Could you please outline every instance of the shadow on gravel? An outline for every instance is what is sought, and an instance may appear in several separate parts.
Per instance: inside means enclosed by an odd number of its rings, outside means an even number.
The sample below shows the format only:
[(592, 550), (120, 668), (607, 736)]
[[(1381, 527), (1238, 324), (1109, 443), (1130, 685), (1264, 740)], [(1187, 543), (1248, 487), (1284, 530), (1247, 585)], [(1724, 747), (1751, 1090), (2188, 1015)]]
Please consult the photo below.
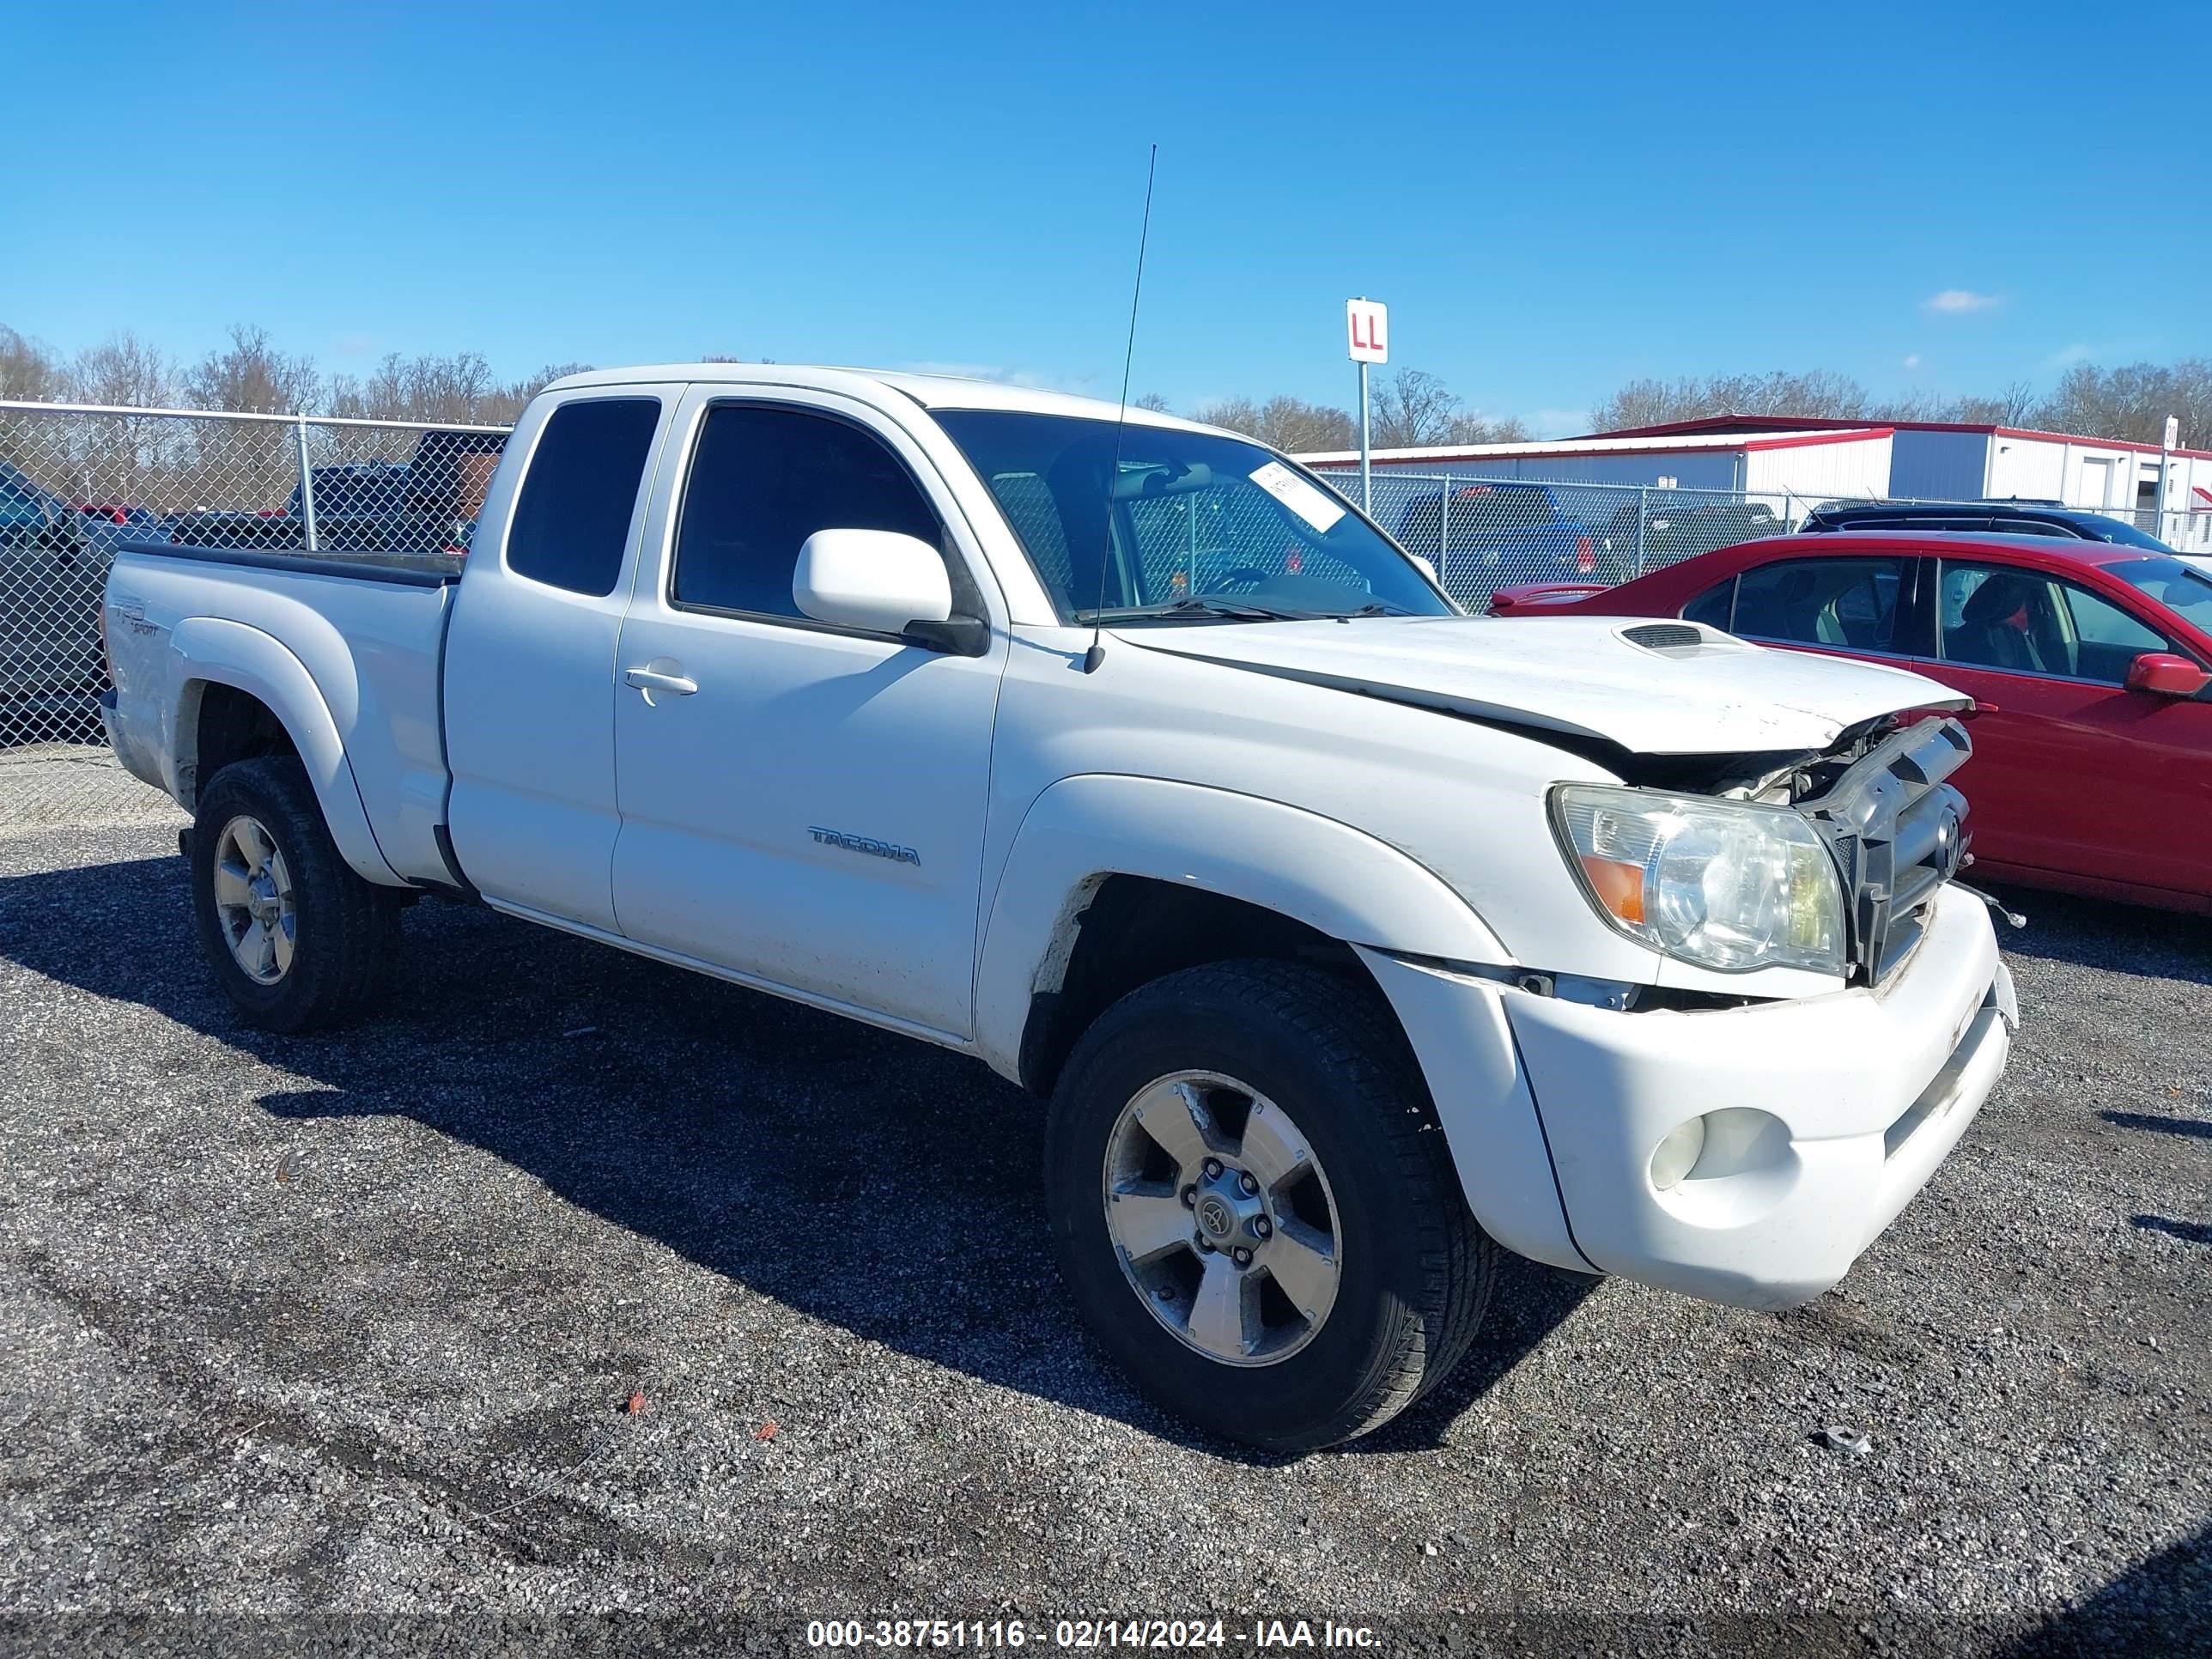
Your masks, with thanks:
[(2212, 1526), (2156, 1553), (2136, 1568), (2121, 1575), (2079, 1603), (2045, 1620), (2004, 1650), (2005, 1659), (2045, 1659), (2045, 1656), (2084, 1659), (2122, 1659), (2123, 1656), (2166, 1656), (2212, 1652)]
[[(1146, 1403), (1084, 1338), (1051, 1262), (1039, 1186), (1043, 1117), (1035, 1101), (971, 1059), (465, 905), (427, 902), (407, 912), (400, 987), (386, 1013), (346, 1033), (285, 1038), (242, 1026), (205, 975), (192, 941), (182, 861), (169, 857), (0, 878), (0, 953), (40, 974), (100, 996), (133, 1002), (317, 1085), (261, 1097), (263, 1109), (294, 1120), (402, 1115), (494, 1154), (569, 1201), (801, 1313), (979, 1379), (1097, 1413), (1224, 1456), (1259, 1462), (1241, 1448), (1199, 1439)], [(1357, 1449), (1397, 1450), (1430, 1443), (1569, 1316), (1595, 1282), (1507, 1258), (1491, 1317), (1462, 1368), (1430, 1400)], [(404, 1237), (438, 1212), (416, 1192), (395, 1191), (361, 1224)]]
[(2026, 928), (1998, 927), (2000, 946), (2008, 953), (2201, 984), (2212, 984), (2212, 921), (2206, 917), (2007, 886), (2000, 890), (2007, 903), (2028, 919)]
[(2188, 1138), (2212, 1139), (2212, 1121), (2118, 1110), (2103, 1110), (2097, 1115), (2105, 1121), (2118, 1127)]
[(2212, 1224), (2187, 1222), (2153, 1214), (2137, 1214), (2130, 1218), (2131, 1224), (2139, 1229), (2159, 1232), (2191, 1243), (2212, 1244)]

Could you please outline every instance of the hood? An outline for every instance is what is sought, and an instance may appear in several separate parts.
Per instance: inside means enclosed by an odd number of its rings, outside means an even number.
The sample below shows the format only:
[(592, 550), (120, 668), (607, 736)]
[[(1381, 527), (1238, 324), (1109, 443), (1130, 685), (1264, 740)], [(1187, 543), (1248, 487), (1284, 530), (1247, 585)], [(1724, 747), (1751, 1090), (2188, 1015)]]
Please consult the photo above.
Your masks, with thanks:
[(1850, 726), (1904, 709), (1966, 707), (1972, 699), (1917, 674), (1878, 665), (1755, 646), (1696, 623), (1623, 617), (1533, 617), (1525, 618), (1431, 617), (1153, 627), (1115, 630), (1131, 645), (1291, 679), (1615, 744), (1634, 753), (1656, 756), (1826, 750)]

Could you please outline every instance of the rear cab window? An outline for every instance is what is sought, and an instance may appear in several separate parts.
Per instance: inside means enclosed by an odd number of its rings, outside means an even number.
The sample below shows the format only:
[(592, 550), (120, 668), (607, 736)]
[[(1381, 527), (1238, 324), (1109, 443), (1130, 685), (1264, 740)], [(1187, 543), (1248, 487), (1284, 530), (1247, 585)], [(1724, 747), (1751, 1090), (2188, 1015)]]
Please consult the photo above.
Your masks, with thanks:
[(612, 593), (621, 572), (647, 460), (662, 411), (659, 399), (643, 397), (581, 398), (556, 407), (538, 439), (516, 501), (505, 551), (506, 567), (514, 574), (580, 595), (602, 599)]

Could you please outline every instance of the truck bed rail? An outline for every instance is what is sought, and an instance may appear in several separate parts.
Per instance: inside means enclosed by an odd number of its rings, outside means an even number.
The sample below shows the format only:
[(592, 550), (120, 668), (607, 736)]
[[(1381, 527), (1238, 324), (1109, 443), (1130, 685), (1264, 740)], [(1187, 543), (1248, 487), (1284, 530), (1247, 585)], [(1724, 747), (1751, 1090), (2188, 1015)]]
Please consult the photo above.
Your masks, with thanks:
[(120, 543), (117, 553), (152, 556), (210, 563), (422, 586), (441, 586), (458, 581), (462, 568), (461, 557), (433, 555), (282, 552), (244, 548), (225, 548), (159, 541), (140, 540)]

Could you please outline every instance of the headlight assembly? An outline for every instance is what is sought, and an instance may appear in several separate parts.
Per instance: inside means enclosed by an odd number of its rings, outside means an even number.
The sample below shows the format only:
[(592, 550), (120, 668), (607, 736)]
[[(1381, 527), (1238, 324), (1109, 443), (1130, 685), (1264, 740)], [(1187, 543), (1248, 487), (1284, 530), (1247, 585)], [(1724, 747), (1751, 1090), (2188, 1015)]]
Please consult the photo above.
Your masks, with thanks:
[(1846, 970), (1843, 894), (1834, 863), (1816, 830), (1791, 808), (1599, 786), (1560, 785), (1553, 791), (1553, 818), (1562, 848), (1595, 908), (1614, 928), (1666, 955), (1723, 973), (1786, 965), (1840, 976)]

